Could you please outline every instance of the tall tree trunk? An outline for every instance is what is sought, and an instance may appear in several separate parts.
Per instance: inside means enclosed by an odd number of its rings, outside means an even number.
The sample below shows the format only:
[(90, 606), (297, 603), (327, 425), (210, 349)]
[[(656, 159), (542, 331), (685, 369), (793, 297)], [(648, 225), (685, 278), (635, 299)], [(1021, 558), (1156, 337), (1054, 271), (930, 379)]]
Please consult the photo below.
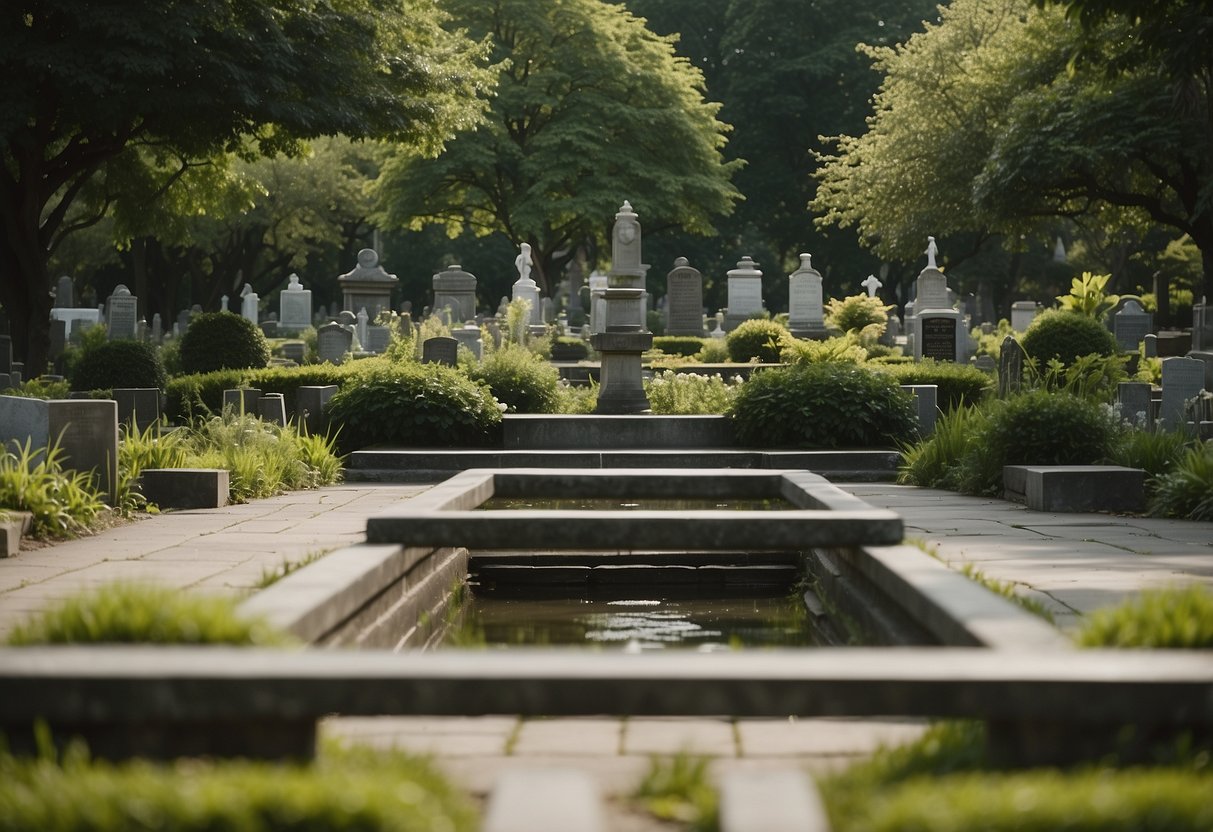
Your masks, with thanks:
[[(33, 222), (6, 222), (6, 233), (0, 239), (0, 298), (9, 314), (14, 358), (24, 363), (23, 378), (36, 378), (45, 373), (49, 354), (50, 338), (49, 317), (53, 302), (45, 252), (41, 246), (36, 214)], [(17, 207), (18, 219), (30, 212), (21, 212), (18, 207), (10, 204), (4, 212), (7, 220)]]

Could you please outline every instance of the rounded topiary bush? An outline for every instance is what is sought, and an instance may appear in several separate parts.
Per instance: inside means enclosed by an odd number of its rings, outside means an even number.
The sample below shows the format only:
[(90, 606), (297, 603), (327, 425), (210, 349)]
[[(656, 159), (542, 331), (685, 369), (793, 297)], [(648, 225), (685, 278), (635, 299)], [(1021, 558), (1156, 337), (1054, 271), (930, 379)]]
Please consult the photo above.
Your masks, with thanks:
[(1037, 359), (1042, 365), (1054, 357), (1066, 365), (1072, 364), (1078, 357), (1091, 354), (1109, 356), (1119, 354), (1119, 348), (1114, 335), (1095, 318), (1080, 314), (1061, 310), (1049, 310), (1036, 317), (1020, 340), (1028, 357)]
[(185, 374), (205, 373), (223, 369), (261, 368), (268, 365), (270, 354), (268, 344), (262, 331), (245, 317), (228, 312), (202, 313), (194, 318), (179, 341), (179, 359), (182, 370)]
[(742, 322), (725, 337), (730, 358), (733, 362), (744, 363), (756, 358), (762, 363), (779, 363), (781, 351), (785, 342), (790, 336), (788, 330), (779, 323), (764, 319), (751, 319)]
[(482, 362), (469, 368), (468, 374), (472, 379), (486, 384), (495, 398), (508, 406), (508, 412), (536, 414), (557, 412), (559, 405), (559, 371), (526, 348), (518, 345), (508, 345), (486, 356)]
[(403, 363), (360, 379), (333, 395), (326, 410), (331, 429), (340, 431), (338, 438), (343, 450), (348, 451), (378, 444), (420, 447), (482, 446), (497, 441), (500, 432), (501, 410), (489, 390), (454, 368), (438, 364)]
[(880, 298), (863, 295), (857, 295), (839, 299), (831, 299), (825, 306), (825, 322), (828, 327), (842, 332), (859, 331), (870, 325), (878, 324), (882, 333), (887, 323), (887, 313), (891, 306), (885, 305)]
[(853, 447), (892, 446), (912, 438), (917, 430), (917, 415), (912, 395), (904, 391), (891, 377), (852, 364), (834, 363), (810, 363), (757, 371), (736, 395), (731, 412), (735, 432), (742, 445), (761, 447)]
[(962, 463), (961, 488), (968, 493), (999, 494), (1003, 487), (1002, 468), (1007, 465), (1072, 465), (1100, 463), (1110, 458), (1115, 448), (1118, 429), (1110, 411), (1102, 404), (1067, 393), (1038, 389), (993, 403), (976, 434), (969, 438)]
[(653, 347), (668, 355), (675, 355), (689, 358), (698, 355), (707, 341), (704, 337), (665, 335), (653, 337)]
[(115, 340), (99, 343), (86, 349), (72, 367), (70, 379), (72, 390), (88, 390), (122, 388), (163, 388), (166, 383), (166, 373), (155, 347), (143, 342), (131, 340)]

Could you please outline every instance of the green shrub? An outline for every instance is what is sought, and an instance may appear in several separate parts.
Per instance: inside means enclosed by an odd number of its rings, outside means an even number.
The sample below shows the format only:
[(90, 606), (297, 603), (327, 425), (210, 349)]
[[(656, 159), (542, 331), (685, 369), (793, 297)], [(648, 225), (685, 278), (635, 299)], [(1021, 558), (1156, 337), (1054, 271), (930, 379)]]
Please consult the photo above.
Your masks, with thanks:
[(2, 395), (38, 399), (65, 399), (69, 397), (70, 387), (68, 381), (48, 381), (43, 377), (32, 379), (26, 379), (16, 387), (11, 387), (3, 391)]
[(267, 366), (270, 356), (268, 344), (261, 330), (249, 320), (229, 312), (210, 312), (196, 316), (179, 340), (179, 357), (182, 369), (187, 374), (204, 373), (224, 369), (260, 368)]
[(967, 444), (960, 474), (961, 490), (967, 493), (997, 495), (1003, 491), (1002, 468), (1006, 465), (1044, 465), (1091, 464), (1105, 461), (1112, 454), (1118, 430), (1108, 410), (1102, 405), (1067, 393), (1033, 390), (1005, 400), (989, 402), (988, 417)]
[(581, 338), (566, 336), (561, 336), (553, 340), (551, 351), (552, 360), (563, 361), (579, 361), (587, 359), (589, 355), (589, 346)]
[(725, 337), (730, 359), (737, 363), (746, 363), (756, 358), (761, 363), (779, 363), (781, 352), (790, 335), (785, 327), (771, 320), (758, 318), (743, 321)]
[(889, 373), (901, 385), (937, 385), (937, 404), (942, 412), (947, 413), (962, 407), (979, 403), (992, 387), (992, 381), (987, 374), (972, 366), (928, 359), (915, 363), (873, 365), (881, 371)]
[(903, 458), (898, 477), (900, 483), (955, 490), (961, 489), (962, 462), (967, 452), (970, 439), (982, 432), (988, 419), (987, 411), (978, 407), (962, 406), (944, 413), (937, 419), (934, 431), (931, 436), (913, 445), (904, 447), (902, 453)]
[(849, 364), (802, 364), (788, 367), (768, 369), (754, 374), (736, 395), (731, 413), (736, 434), (743, 444), (759, 447), (857, 447), (890, 446), (910, 438), (917, 431), (917, 417), (912, 395), (903, 391), (889, 376)]
[(1120, 382), (1126, 380), (1125, 366), (1129, 357), (1118, 354), (1111, 355), (1087, 354), (1079, 356), (1067, 365), (1055, 358), (1047, 361), (1043, 368), (1037, 358), (1028, 358), (1024, 367), (1024, 378), (1027, 386), (1056, 391), (1062, 391), (1093, 400), (1110, 401), (1115, 393)]
[(875, 338), (883, 333), (887, 325), (887, 314), (894, 306), (884, 304), (880, 298), (863, 295), (856, 295), (838, 299), (832, 299), (827, 302), (824, 315), (826, 326), (844, 333), (862, 331), (870, 327), (874, 327), (870, 332)]
[(501, 348), (485, 355), (480, 363), (471, 365), (467, 370), (469, 377), (488, 386), (494, 397), (507, 406), (510, 413), (544, 414), (557, 412), (559, 408), (557, 388), (560, 380), (559, 371), (549, 363), (541, 359), (525, 347), (513, 344), (506, 344)]
[(234, 600), (222, 597), (184, 593), (176, 588), (120, 583), (107, 585), (65, 600), (17, 626), (8, 637), (11, 645), (116, 643), (274, 645), (286, 644), (290, 640), (261, 621), (243, 619), (237, 615)]
[(667, 335), (653, 337), (653, 347), (668, 355), (675, 355), (690, 358), (697, 356), (704, 348), (709, 339), (692, 336), (680, 336)]
[(596, 409), (599, 386), (591, 381), (590, 385), (582, 386), (575, 386), (562, 382), (558, 389), (558, 396), (559, 404), (557, 412), (570, 415), (585, 415), (593, 413)]
[(645, 389), (653, 413), (664, 415), (698, 415), (723, 414), (727, 412), (743, 383), (741, 376), (735, 376), (729, 381), (724, 380), (720, 374), (704, 375), (667, 370), (656, 374), (652, 379), (645, 382)]
[(340, 431), (341, 447), (355, 449), (377, 444), (431, 447), (480, 446), (498, 442), (502, 413), (488, 389), (476, 383), (455, 369), (437, 364), (405, 364), (377, 371), (340, 390), (330, 402), (327, 411), (331, 425)]
[(70, 379), (72, 390), (88, 390), (122, 388), (163, 388), (166, 383), (166, 373), (155, 348), (150, 344), (133, 340), (115, 340), (100, 343), (84, 351), (74, 365)]
[(700, 363), (711, 364), (728, 363), (731, 359), (725, 338), (706, 338), (700, 351), (696, 357)]
[(127, 830), (184, 830), (188, 832), (271, 832), (283, 830), (382, 832), (417, 832), (423, 830), (470, 832), (477, 828), (476, 813), (469, 799), (456, 791), (429, 762), (397, 753), (323, 747), (316, 762), (306, 765), (248, 761), (189, 760), (174, 764), (134, 761), (120, 764), (90, 763), (85, 752), (69, 751), (61, 765), (48, 758), (19, 760), (6, 754), (0, 757), (0, 825), (9, 830), (48, 832)]
[(1213, 442), (1207, 442), (1189, 450), (1179, 458), (1169, 472), (1157, 477), (1154, 481), (1154, 489), (1150, 504), (1150, 514), (1157, 516), (1179, 517), (1195, 520), (1213, 520)]
[(223, 391), (244, 386), (261, 390), (265, 393), (282, 393), (288, 413), (295, 411), (297, 391), (300, 386), (346, 385), (353, 379), (370, 374), (389, 365), (385, 359), (365, 359), (340, 365), (317, 364), (294, 367), (269, 367), (260, 369), (224, 370), (178, 377), (170, 380), (166, 388), (165, 416), (174, 421), (188, 421), (192, 419), (207, 418), (221, 411)]
[(788, 363), (844, 363), (861, 364), (866, 361), (868, 353), (853, 333), (821, 340), (806, 340), (789, 337), (783, 343), (783, 349), (781, 353), (781, 361)]
[(1058, 310), (1047, 310), (1036, 317), (1021, 338), (1021, 344), (1029, 358), (1034, 358), (1043, 365), (1051, 359), (1056, 359), (1065, 365), (1070, 365), (1080, 356), (1095, 354), (1106, 356), (1119, 355), (1119, 347), (1114, 336), (1098, 319), (1081, 314)]
[(89, 472), (65, 472), (60, 464), (61, 450), (54, 444), (48, 449), (33, 449), (29, 440), (17, 451), (0, 450), (0, 510), (24, 511), (33, 514), (32, 533), (38, 538), (67, 537), (85, 530), (106, 507), (101, 495), (96, 491)]
[(1213, 649), (1213, 593), (1197, 584), (1181, 589), (1146, 591), (1136, 598), (1118, 606), (1096, 610), (1086, 617), (1074, 639), (1080, 646), (1089, 647), (1199, 649)]
[(1154, 479), (1171, 470), (1175, 465), (1194, 445), (1195, 441), (1193, 437), (1181, 431), (1156, 431), (1126, 430), (1117, 440), (1110, 460), (1112, 464), (1146, 470), (1148, 490), (1153, 490)]

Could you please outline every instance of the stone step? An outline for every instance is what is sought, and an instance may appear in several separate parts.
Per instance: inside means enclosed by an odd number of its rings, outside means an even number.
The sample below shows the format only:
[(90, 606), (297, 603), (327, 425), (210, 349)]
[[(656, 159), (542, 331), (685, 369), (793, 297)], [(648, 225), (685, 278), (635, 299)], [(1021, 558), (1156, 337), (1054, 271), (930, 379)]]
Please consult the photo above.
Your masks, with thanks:
[(484, 832), (606, 832), (602, 802), (595, 784), (585, 772), (566, 769), (521, 769), (503, 773), (490, 795), (483, 828)]
[(720, 785), (719, 832), (829, 832), (830, 826), (819, 794), (807, 775), (793, 768), (773, 771), (732, 771), (723, 776)]

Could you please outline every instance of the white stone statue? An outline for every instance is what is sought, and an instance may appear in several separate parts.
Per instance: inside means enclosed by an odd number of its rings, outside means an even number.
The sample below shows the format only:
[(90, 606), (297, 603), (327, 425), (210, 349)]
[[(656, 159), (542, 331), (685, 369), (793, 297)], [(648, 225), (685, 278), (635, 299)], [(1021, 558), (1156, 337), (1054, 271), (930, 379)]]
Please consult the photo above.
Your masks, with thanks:
[(516, 257), (515, 264), (517, 270), (519, 274), (519, 282), (531, 282), (529, 275), (533, 265), (531, 254), (531, 248), (529, 244), (524, 242), (520, 246), (520, 254)]
[(925, 252), (928, 259), (927, 268), (932, 269), (937, 269), (936, 257), (938, 250), (934, 236), (928, 236), (928, 245)]
[(870, 274), (860, 285), (867, 290), (868, 297), (875, 297), (877, 290), (883, 286), (883, 283), (874, 275)]

